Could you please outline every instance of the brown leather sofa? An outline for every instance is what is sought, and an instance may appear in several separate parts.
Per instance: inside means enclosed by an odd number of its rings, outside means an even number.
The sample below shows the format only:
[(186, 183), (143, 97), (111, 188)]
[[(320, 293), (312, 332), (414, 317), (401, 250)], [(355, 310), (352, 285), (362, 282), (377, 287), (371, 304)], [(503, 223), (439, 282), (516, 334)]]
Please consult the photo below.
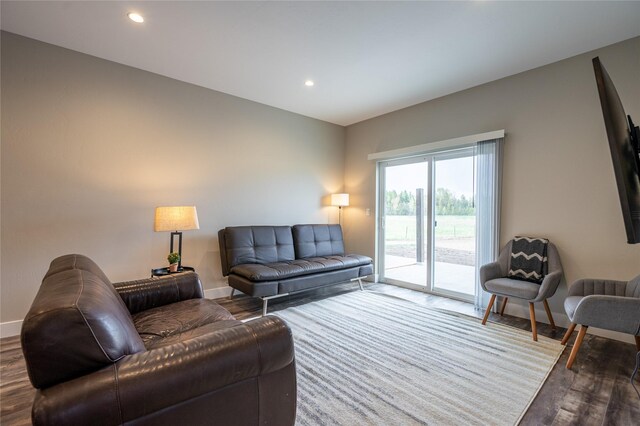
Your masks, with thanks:
[(66, 255), (53, 260), (24, 322), (21, 334), (22, 346), (31, 383), (38, 389), (32, 409), (33, 424), (66, 425), (80, 424), (103, 425), (200, 425), (294, 425), (296, 411), (296, 378), (293, 342), (290, 329), (280, 318), (270, 316), (243, 323), (213, 301), (205, 298), (198, 276), (194, 272), (113, 284), (93, 261), (82, 255)]
[(366, 256), (355, 254), (345, 254), (345, 250), (341, 226), (337, 224), (303, 224), (291, 226), (250, 226), (228, 227), (218, 231), (221, 261), (223, 275), (228, 277), (229, 286), (246, 294), (263, 299), (263, 315), (266, 315), (269, 300), (312, 289), (349, 281), (357, 281), (362, 289), (362, 279), (374, 273), (372, 259)]

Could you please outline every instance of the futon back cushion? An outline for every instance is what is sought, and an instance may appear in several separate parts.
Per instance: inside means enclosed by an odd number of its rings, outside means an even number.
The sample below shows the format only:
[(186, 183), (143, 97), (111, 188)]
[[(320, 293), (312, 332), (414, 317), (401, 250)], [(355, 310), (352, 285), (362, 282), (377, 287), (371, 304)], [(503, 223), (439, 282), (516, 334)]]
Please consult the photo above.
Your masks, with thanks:
[(239, 227), (228, 227), (224, 229), (223, 235), (227, 266), (229, 269), (236, 265), (253, 263), (262, 264), (294, 260), (295, 257), (291, 227), (287, 226), (241, 226)]
[(125, 356), (146, 350), (142, 341), (136, 330), (130, 314), (111, 283), (104, 281), (102, 273), (98, 274), (77, 268), (79, 264), (90, 269), (95, 265), (90, 259), (77, 255), (69, 255), (52, 262), (53, 271), (46, 275), (31, 307), (24, 320), (21, 335), (21, 342), (29, 376), (34, 388), (45, 388), (95, 371), (115, 362)]
[(510, 257), (510, 265), (507, 277), (532, 282), (541, 284), (547, 272), (547, 254), (548, 240), (543, 238), (521, 237), (517, 236), (513, 239)]
[(345, 251), (341, 226), (337, 224), (329, 225), (297, 225), (293, 226), (293, 237), (294, 241), (296, 258), (304, 258), (322, 256), (343, 256)]

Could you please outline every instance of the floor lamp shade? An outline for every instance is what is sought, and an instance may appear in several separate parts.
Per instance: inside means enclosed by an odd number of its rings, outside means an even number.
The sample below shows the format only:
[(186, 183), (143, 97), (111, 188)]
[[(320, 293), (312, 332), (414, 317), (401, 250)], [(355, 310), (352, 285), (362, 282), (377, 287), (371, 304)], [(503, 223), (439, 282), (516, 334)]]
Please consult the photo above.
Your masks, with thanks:
[(174, 251), (174, 237), (178, 237), (178, 251), (180, 258), (178, 265), (179, 271), (182, 264), (182, 231), (189, 230), (199, 229), (199, 225), (197, 213), (195, 206), (172, 206), (170, 207), (157, 207), (155, 212), (154, 229), (156, 232), (167, 231), (171, 231), (170, 246), (170, 253)]
[(342, 207), (349, 206), (349, 194), (345, 193), (338, 193), (336, 194), (332, 194), (331, 197), (331, 205), (334, 206)]
[(350, 206), (349, 205), (349, 194), (347, 193), (337, 193), (331, 195), (331, 205), (333, 206), (337, 206), (339, 209), (339, 223), (341, 226), (341, 213), (342, 207)]

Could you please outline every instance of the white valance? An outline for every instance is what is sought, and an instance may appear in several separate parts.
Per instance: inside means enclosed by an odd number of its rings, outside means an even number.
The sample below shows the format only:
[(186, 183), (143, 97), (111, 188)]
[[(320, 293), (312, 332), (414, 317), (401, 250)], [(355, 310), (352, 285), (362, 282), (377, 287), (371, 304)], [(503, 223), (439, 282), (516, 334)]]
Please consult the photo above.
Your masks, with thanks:
[(380, 160), (395, 159), (414, 156), (448, 149), (463, 148), (461, 147), (472, 145), (482, 141), (495, 139), (504, 138), (505, 133), (504, 129), (495, 131), (472, 135), (451, 139), (423, 144), (415, 146), (374, 153), (368, 155), (368, 160)]

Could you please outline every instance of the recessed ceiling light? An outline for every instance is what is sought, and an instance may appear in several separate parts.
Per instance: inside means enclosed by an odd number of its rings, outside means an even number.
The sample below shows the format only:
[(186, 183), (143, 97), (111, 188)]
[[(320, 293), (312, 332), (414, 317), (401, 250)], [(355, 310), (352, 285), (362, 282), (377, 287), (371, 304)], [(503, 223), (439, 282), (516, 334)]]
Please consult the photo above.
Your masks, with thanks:
[(315, 85), (314, 81), (310, 80), (306, 80), (304, 84), (306, 85), (304, 86), (311, 87)]
[(133, 21), (137, 23), (142, 23), (144, 22), (144, 18), (140, 15), (136, 13), (129, 13), (127, 16)]

